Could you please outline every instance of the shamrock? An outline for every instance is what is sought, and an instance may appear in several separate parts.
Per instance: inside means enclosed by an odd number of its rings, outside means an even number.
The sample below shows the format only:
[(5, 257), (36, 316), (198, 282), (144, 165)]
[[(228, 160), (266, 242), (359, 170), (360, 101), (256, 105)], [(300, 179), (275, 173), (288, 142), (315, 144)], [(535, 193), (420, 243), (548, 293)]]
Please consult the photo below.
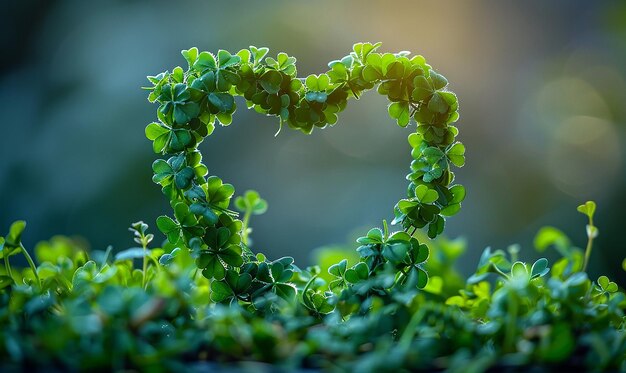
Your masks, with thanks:
[[(291, 57), (286, 54), (281, 52), (277, 56), (277, 60), (270, 57), (267, 57), (265, 61), (268, 67), (270, 67), (274, 69), (292, 77), (295, 77), (297, 73), (296, 66), (295, 67), (296, 57)], [(264, 52), (267, 53), (267, 51)]]
[(186, 84), (180, 83), (174, 85), (170, 84), (163, 85), (158, 100), (161, 104), (158, 111), (166, 118), (168, 123), (179, 124), (183, 124), (187, 123), (192, 119), (197, 117), (200, 112), (200, 107), (198, 103), (191, 100), (191, 95)]
[(284, 257), (272, 262), (262, 262), (258, 264), (258, 270), (256, 278), (258, 281), (253, 292), (252, 297), (257, 297), (269, 290), (281, 298), (290, 301), (294, 299), (297, 293), (297, 289), (290, 281), (293, 275), (294, 270), (293, 263), (293, 258), (289, 257)]
[(179, 202), (174, 207), (174, 213), (176, 220), (174, 220), (167, 216), (161, 216), (156, 219), (157, 226), (167, 237), (169, 242), (173, 244), (177, 243), (181, 236), (181, 234), (185, 237), (194, 237), (203, 234), (204, 231), (202, 227), (198, 226), (198, 220), (190, 211), (189, 206), (183, 202)]
[(419, 288), (424, 288), (428, 282), (428, 275), (424, 267), (425, 263), (429, 256), (429, 248), (424, 244), (420, 244), (416, 238), (412, 237), (410, 239), (410, 247), (407, 254), (409, 254), (404, 256), (402, 261), (399, 261), (397, 267), (401, 273), (399, 281), (401, 284), (409, 286), (416, 286)]
[(244, 295), (249, 288), (252, 282), (252, 276), (247, 273), (239, 273), (232, 269), (228, 269), (223, 280), (220, 281), (216, 280), (211, 283), (211, 300), (217, 303), (233, 302)]
[(197, 253), (196, 264), (201, 269), (204, 276), (209, 279), (222, 280), (226, 274), (225, 264), (234, 267), (240, 267), (243, 263), (241, 247), (238, 242), (230, 239), (234, 236), (228, 228), (224, 227), (209, 227), (202, 239), (198, 237), (194, 237), (189, 241), (189, 245), (192, 250)]
[(215, 79), (215, 87), (218, 92), (227, 92), (233, 84), (236, 85), (239, 81), (239, 76), (234, 69), (241, 61), (241, 57), (236, 55), (232, 55), (227, 51), (223, 50), (219, 50), (217, 56), (217, 61), (214, 55), (208, 52), (201, 52), (193, 63), (193, 69), (202, 74), (210, 72), (214, 73)]
[(193, 179), (196, 177), (193, 167), (187, 166), (186, 157), (182, 155), (170, 157), (167, 161), (159, 159), (154, 162), (152, 166), (154, 172), (153, 181), (165, 187), (173, 183), (177, 189), (185, 190), (191, 187)]
[(432, 237), (436, 236), (443, 228), (444, 219), (439, 217), (440, 209), (435, 203), (439, 197), (438, 192), (422, 184), (415, 187), (413, 196), (407, 199), (401, 199), (394, 208), (395, 218), (391, 224), (401, 223), (406, 227), (411, 226), (421, 228), (428, 224), (432, 224), (433, 228), (432, 232), (429, 231), (429, 235)]

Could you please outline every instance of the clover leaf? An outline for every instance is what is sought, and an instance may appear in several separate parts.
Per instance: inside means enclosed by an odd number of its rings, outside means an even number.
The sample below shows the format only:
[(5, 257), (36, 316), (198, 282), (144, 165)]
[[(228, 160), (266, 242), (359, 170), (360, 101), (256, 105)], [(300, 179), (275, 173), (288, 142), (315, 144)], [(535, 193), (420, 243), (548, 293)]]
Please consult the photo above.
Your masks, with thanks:
[(266, 201), (260, 197), (257, 191), (251, 190), (247, 190), (243, 196), (238, 196), (235, 200), (235, 205), (239, 210), (243, 212), (250, 211), (251, 214), (258, 215), (262, 214), (266, 212), (268, 206)]
[(6, 261), (8, 257), (15, 255), (19, 253), (21, 249), (21, 238), (24, 230), (26, 226), (26, 222), (22, 220), (19, 220), (12, 223), (10, 227), (9, 232), (4, 238), (0, 236), (0, 258), (4, 258)]
[(247, 273), (239, 273), (232, 269), (227, 269), (224, 280), (220, 281), (216, 280), (211, 283), (211, 300), (218, 303), (235, 301), (239, 297), (246, 293), (252, 283), (252, 276)]
[(366, 263), (360, 262), (353, 266), (354, 267), (348, 268), (345, 272), (344, 277), (347, 282), (354, 284), (367, 280), (369, 277), (369, 268)]
[(232, 242), (231, 237), (233, 236), (230, 230), (225, 227), (208, 227), (203, 239), (196, 237), (192, 238), (189, 243), (190, 248), (199, 254), (196, 260), (197, 267), (201, 269), (204, 276), (209, 279), (222, 280), (226, 274), (225, 264), (235, 267), (241, 267), (243, 264), (242, 251), (241, 246)]
[(466, 193), (465, 188), (461, 185), (457, 184), (443, 191), (440, 195), (446, 197), (442, 202), (443, 207), (441, 210), (440, 214), (444, 216), (450, 216), (454, 215), (459, 212), (461, 207), (461, 203), (465, 198)]
[(531, 273), (531, 278), (543, 277), (544, 276), (548, 273), (550, 269), (548, 265), (548, 260), (544, 258), (541, 258), (536, 261), (533, 264), (531, 268), (530, 275)]
[(347, 260), (343, 258), (339, 263), (331, 265), (328, 270), (329, 274), (337, 278), (329, 283), (329, 287), (331, 290), (340, 289), (345, 287), (345, 275), (347, 267)]
[(203, 52), (198, 55), (194, 63), (193, 68), (200, 73), (205, 74), (212, 72), (215, 74), (215, 80), (216, 90), (220, 92), (227, 92), (233, 84), (237, 84), (240, 79), (239, 75), (230, 69), (241, 63), (241, 58), (237, 55), (231, 55), (228, 51), (222, 50), (218, 50), (217, 60), (214, 55), (208, 52)]
[(186, 239), (200, 235), (202, 235), (204, 231), (202, 227), (198, 225), (198, 221), (194, 214), (190, 210), (189, 206), (183, 202), (179, 202), (174, 207), (174, 213), (176, 221), (167, 216), (161, 216), (157, 218), (157, 227), (167, 236), (169, 243), (176, 244), (182, 235)]
[(357, 59), (363, 63), (365, 62), (369, 54), (377, 50), (377, 49), (383, 44), (379, 42), (374, 44), (370, 43), (358, 43), (354, 44), (353, 48), (354, 54), (353, 52), (353, 57)]
[(167, 161), (159, 159), (154, 162), (152, 166), (154, 172), (153, 181), (165, 187), (173, 183), (177, 189), (184, 190), (192, 186), (192, 182), (196, 176), (193, 168), (188, 166), (183, 155), (182, 155), (172, 157)]
[(289, 76), (295, 77), (297, 73), (295, 64), (296, 60), (296, 57), (291, 57), (286, 54), (281, 52), (277, 56), (277, 60), (270, 57), (267, 57), (265, 61), (268, 66), (273, 68), (278, 71), (280, 71)]
[(421, 178), (425, 182), (431, 182), (443, 176), (444, 172), (448, 171), (448, 159), (445, 152), (437, 147), (431, 147), (433, 146), (424, 148), (415, 158), (416, 160), (412, 165), (412, 169), (415, 170), (411, 175), (411, 179), (414, 180)]
[(252, 55), (253, 62), (255, 66), (261, 63), (266, 55), (268, 54), (269, 50), (269, 48), (265, 47), (258, 48), (254, 46), (250, 46), (249, 49)]
[(233, 96), (231, 94), (224, 92), (218, 92), (219, 89), (218, 84), (218, 76), (214, 71), (210, 71), (194, 80), (190, 87), (202, 91), (206, 96), (206, 103), (208, 111), (212, 114), (229, 113), (233, 113), (236, 107)]
[(445, 154), (451, 163), (458, 167), (463, 167), (465, 163), (465, 147), (461, 142), (456, 142), (448, 147)]
[(227, 208), (229, 204), (231, 198), (235, 192), (234, 187), (230, 184), (224, 184), (220, 178), (216, 176), (212, 176), (207, 179), (206, 188), (207, 202), (218, 207)]
[(190, 101), (191, 95), (186, 84), (179, 83), (174, 85), (167, 84), (162, 87), (161, 93), (158, 99), (162, 104), (159, 108), (160, 113), (167, 117), (172, 116), (175, 124), (183, 124), (187, 123), (192, 119), (197, 117), (200, 112), (200, 105), (196, 102)]
[(268, 289), (282, 299), (289, 301), (293, 300), (297, 294), (297, 290), (295, 286), (289, 282), (293, 275), (293, 258), (289, 257), (285, 257), (269, 263), (264, 261), (258, 264), (258, 272), (256, 278), (259, 282), (256, 289), (252, 295), (254, 298), (263, 295)]
[(418, 185), (415, 189), (415, 197), (400, 200), (396, 206), (396, 216), (392, 224), (400, 222), (417, 228), (421, 228), (430, 223), (439, 223), (435, 220), (440, 211), (439, 207), (433, 204), (439, 197), (439, 195), (436, 190), (428, 188), (426, 185)]
[(396, 119), (398, 125), (402, 127), (406, 127), (409, 123), (410, 117), (410, 110), (409, 103), (405, 101), (395, 102), (391, 103), (388, 107), (388, 112), (391, 118)]
[(608, 277), (603, 275), (598, 278), (597, 282), (598, 286), (603, 293), (614, 293), (618, 291), (618, 287), (616, 283), (611, 281), (610, 281)]

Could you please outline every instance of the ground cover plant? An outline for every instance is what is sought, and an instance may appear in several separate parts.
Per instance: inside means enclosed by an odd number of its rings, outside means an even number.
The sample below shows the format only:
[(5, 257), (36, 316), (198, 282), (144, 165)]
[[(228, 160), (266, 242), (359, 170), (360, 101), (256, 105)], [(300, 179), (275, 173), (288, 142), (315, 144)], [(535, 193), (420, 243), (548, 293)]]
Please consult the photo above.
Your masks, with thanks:
[[(298, 79), (294, 57), (282, 53), (269, 57), (267, 48), (250, 47), (234, 54), (221, 50), (215, 55), (192, 48), (181, 52), (188, 65), (150, 77), (149, 100), (158, 105), (158, 121), (147, 125), (145, 132), (159, 158), (153, 163), (154, 179), (171, 205), (172, 212), (157, 219), (156, 226), (166, 239), (159, 245), (147, 223), (132, 223), (129, 236), (137, 245), (114, 254), (111, 250), (86, 252), (77, 241), (59, 236), (35, 246), (33, 259), (20, 241), (26, 224), (17, 220), (0, 243), (3, 266), (0, 278), (0, 353), (2, 370), (122, 370), (167, 371), (178, 369), (214, 369), (214, 364), (231, 369), (260, 369), (240, 362), (270, 363), (270, 369), (376, 372), (387, 371), (583, 371), (626, 371), (626, 295), (607, 277), (590, 278), (586, 269), (598, 231), (593, 221), (596, 204), (588, 201), (577, 208), (586, 217), (588, 242), (581, 250), (555, 227), (543, 227), (534, 239), (537, 251), (556, 250), (561, 257), (551, 266), (545, 258), (526, 263), (518, 245), (504, 250), (485, 249), (474, 273), (466, 278), (454, 268), (466, 248), (463, 241), (443, 238), (446, 219), (460, 211), (466, 189), (455, 181), (453, 167), (463, 167), (465, 148), (457, 139), (458, 102), (445, 77), (428, 65), (423, 57), (379, 52), (380, 44), (359, 43), (345, 58), (331, 62), (326, 73)], [(234, 96), (242, 96), (249, 109), (278, 118), (279, 124), (306, 133), (335, 124), (348, 101), (372, 89), (389, 99), (388, 112), (398, 125), (410, 128), (408, 141), (412, 159), (406, 195), (393, 207), (394, 219), (364, 233), (358, 240), (358, 261), (341, 260), (303, 268), (290, 257), (268, 258), (251, 244), (251, 218), (266, 211), (268, 203), (252, 190), (234, 198), (234, 187), (208, 172), (197, 146), (219, 126), (229, 126), (236, 108)], [(27, 268), (13, 268), (10, 258), (22, 254), (28, 262)], [(227, 162), (227, 156), (210, 162)]]

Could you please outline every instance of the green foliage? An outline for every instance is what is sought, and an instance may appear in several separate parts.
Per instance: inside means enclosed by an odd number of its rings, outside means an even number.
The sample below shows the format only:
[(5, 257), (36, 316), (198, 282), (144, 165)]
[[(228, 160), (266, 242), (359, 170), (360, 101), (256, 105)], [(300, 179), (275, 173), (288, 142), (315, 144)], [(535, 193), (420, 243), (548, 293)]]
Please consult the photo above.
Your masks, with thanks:
[[(35, 247), (37, 266), (20, 241), (26, 224), (18, 220), (0, 240), (4, 271), (0, 271), (0, 353), (2, 370), (115, 370), (166, 371), (213, 368), (210, 363), (263, 362), (290, 369), (372, 372), (387, 371), (518, 371), (532, 369), (551, 371), (626, 369), (626, 294), (605, 275), (592, 282), (585, 270), (598, 229), (592, 224), (596, 205), (589, 201), (578, 209), (588, 217), (588, 245), (583, 255), (558, 228), (542, 227), (534, 241), (540, 253), (553, 246), (561, 256), (551, 267), (545, 257), (531, 262), (520, 261), (518, 245), (504, 250), (484, 249), (475, 272), (466, 279), (455, 267), (466, 246), (464, 240), (449, 241), (442, 237), (446, 218), (459, 212), (466, 190), (454, 181), (452, 166), (463, 167), (465, 147), (457, 140), (458, 101), (447, 89), (448, 81), (419, 56), (376, 52), (381, 44), (358, 43), (349, 55), (330, 63), (328, 72), (297, 79), (296, 59), (283, 53), (268, 58), (268, 49), (251, 47), (235, 54), (222, 50), (215, 55), (192, 48), (181, 53), (189, 66), (149, 77), (149, 101), (158, 103), (157, 120), (144, 130), (155, 152), (167, 157), (153, 162), (153, 181), (160, 185), (173, 210), (173, 216), (160, 216), (155, 224), (167, 239), (161, 247), (150, 247), (154, 238), (145, 222), (133, 223), (129, 229), (136, 245), (112, 255), (111, 250), (86, 252), (78, 242), (58, 236)], [(234, 96), (244, 97), (247, 106), (260, 113), (278, 117), (280, 122), (305, 133), (336, 123), (348, 100), (374, 88), (389, 100), (388, 113), (402, 127), (417, 125), (408, 138), (412, 158), (407, 195), (393, 208), (398, 231), (391, 231), (385, 220), (356, 240), (359, 245), (353, 253), (328, 248), (319, 251), (320, 265), (300, 269), (289, 256), (273, 260), (252, 250), (250, 219), (267, 211), (267, 203), (253, 190), (233, 199), (243, 218), (230, 209), (235, 187), (208, 173), (197, 147), (217, 124), (229, 125), (236, 108)], [(12, 268), (9, 257), (22, 252), (30, 266), (23, 269)]]

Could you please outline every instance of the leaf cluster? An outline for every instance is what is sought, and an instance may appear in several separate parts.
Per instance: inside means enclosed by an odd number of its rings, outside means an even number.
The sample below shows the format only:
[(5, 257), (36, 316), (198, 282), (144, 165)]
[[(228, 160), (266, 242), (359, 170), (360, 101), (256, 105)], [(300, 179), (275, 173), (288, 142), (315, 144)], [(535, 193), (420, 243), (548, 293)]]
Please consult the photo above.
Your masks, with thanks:
[[(465, 148), (457, 139), (458, 103), (445, 78), (418, 56), (409, 58), (409, 52), (379, 53), (380, 44), (358, 43), (349, 55), (330, 63), (328, 72), (298, 79), (295, 59), (284, 53), (269, 58), (267, 48), (250, 47), (234, 54), (220, 49), (216, 55), (193, 48), (182, 51), (188, 69), (179, 67), (150, 77), (149, 100), (158, 104), (157, 120), (144, 129), (156, 152), (167, 158), (153, 162), (153, 181), (160, 185), (173, 210), (173, 216), (160, 216), (155, 223), (166, 239), (160, 247), (151, 247), (154, 237), (146, 223), (136, 222), (130, 228), (136, 246), (112, 254), (112, 249), (88, 252), (79, 242), (59, 236), (37, 245), (33, 260), (21, 241), (25, 222), (15, 222), (5, 237), (0, 237), (0, 253), (5, 267), (0, 269), (0, 353), (2, 370), (122, 370), (163, 371), (188, 370), (191, 366), (210, 371), (213, 363), (263, 362), (286, 368), (369, 372), (392, 371), (449, 371), (481, 372), (489, 370), (626, 370), (626, 293), (605, 275), (592, 281), (585, 269), (598, 231), (593, 221), (596, 204), (589, 201), (577, 209), (588, 217), (586, 249), (577, 249), (557, 227), (542, 227), (534, 241), (539, 253), (553, 247), (561, 257), (551, 266), (545, 257), (527, 262), (520, 259), (518, 245), (504, 250), (485, 249), (473, 274), (466, 278), (456, 270), (456, 262), (467, 248), (463, 241), (441, 238), (446, 218), (457, 213), (465, 196), (465, 187), (454, 183), (453, 167), (463, 167)], [(250, 219), (267, 211), (267, 202), (254, 190), (234, 198), (234, 206), (243, 216), (230, 209), (235, 188), (207, 171), (197, 146), (214, 131), (216, 123), (228, 126), (236, 109), (235, 96), (243, 97), (247, 106), (305, 133), (334, 124), (349, 101), (374, 88), (389, 100), (388, 113), (403, 128), (415, 122), (415, 131), (408, 136), (412, 159), (406, 196), (394, 206), (394, 222), (402, 229), (391, 233), (386, 221), (357, 238), (358, 260), (299, 268), (290, 256), (272, 260), (252, 248)], [(29, 264), (27, 268), (12, 268), (10, 258), (21, 253)]]

